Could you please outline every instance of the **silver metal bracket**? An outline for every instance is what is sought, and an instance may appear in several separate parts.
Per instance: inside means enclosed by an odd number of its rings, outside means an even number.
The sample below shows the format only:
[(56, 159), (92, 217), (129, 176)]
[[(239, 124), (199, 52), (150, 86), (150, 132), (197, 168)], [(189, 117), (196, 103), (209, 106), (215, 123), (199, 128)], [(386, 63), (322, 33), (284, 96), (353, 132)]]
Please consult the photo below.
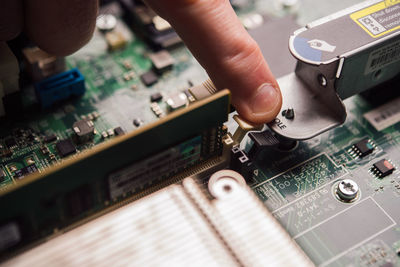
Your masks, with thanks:
[(346, 120), (346, 111), (345, 107), (333, 88), (322, 88), (324, 87), (311, 88), (294, 73), (292, 73), (277, 80), (281, 88), (284, 101), (283, 102), (282, 111), (293, 109), (294, 114), (293, 118), (287, 118), (284, 112), (278, 115), (276, 119), (268, 125), (273, 131), (279, 135), (289, 139), (299, 140), (303, 140), (311, 138), (337, 126), (341, 125)]
[(380, 21), (392, 21), (392, 18), (400, 16), (400, 1), (393, 2), (374, 0), (365, 2), (354, 7), (317, 21), (297, 31), (290, 37), (289, 44), (290, 51), (298, 61), (295, 72), (278, 79), (283, 97), (283, 104), (281, 112), (274, 121), (268, 124), (271, 130), (283, 138), (295, 140), (306, 140), (344, 123), (347, 115), (345, 107), (342, 100), (392, 80), (400, 76), (400, 23), (392, 22), (379, 28), (369, 27), (370, 17), (380, 17)]

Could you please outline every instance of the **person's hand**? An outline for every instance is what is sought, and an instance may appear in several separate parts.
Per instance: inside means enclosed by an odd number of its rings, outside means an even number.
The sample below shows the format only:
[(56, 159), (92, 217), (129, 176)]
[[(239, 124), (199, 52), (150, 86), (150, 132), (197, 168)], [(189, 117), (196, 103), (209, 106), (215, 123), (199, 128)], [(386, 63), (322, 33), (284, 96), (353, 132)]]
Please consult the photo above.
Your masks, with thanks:
[[(228, 88), (232, 93), (232, 102), (241, 116), (251, 122), (262, 123), (273, 120), (279, 111), (281, 106), (282, 100), (279, 88), (258, 46), (245, 30), (236, 16), (228, 0), (145, 0), (149, 5), (161, 16), (171, 23), (193, 54), (206, 70), (214, 83), (219, 89)], [(26, 31), (29, 37), (40, 47), (50, 53), (61, 55), (72, 53), (88, 41), (94, 29), (97, 6), (97, 0), (1, 0), (0, 19), (0, 40), (6, 40), (16, 36), (22, 30)]]
[(156, 12), (170, 23), (200, 63), (205, 69), (218, 89), (230, 89), (232, 93), (232, 103), (243, 118), (256, 123), (268, 122), (274, 119), (281, 107), (282, 99), (278, 85), (267, 64), (258, 46), (245, 30), (237, 17), (228, 0), (145, 0)]
[(32, 41), (42, 49), (52, 54), (59, 55), (67, 55), (77, 50), (82, 46), (89, 41), (94, 31), (98, 7), (98, 0), (4, 0), (0, 0), (0, 41), (6, 41), (14, 38), (23, 30)]

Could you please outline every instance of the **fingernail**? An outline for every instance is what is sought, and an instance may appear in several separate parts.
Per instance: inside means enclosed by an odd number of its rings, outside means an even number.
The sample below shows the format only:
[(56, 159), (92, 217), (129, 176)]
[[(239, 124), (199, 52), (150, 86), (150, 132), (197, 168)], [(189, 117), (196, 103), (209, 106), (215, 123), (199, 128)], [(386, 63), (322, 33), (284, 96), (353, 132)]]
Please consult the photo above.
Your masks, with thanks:
[(257, 91), (250, 101), (250, 109), (252, 110), (253, 114), (262, 114), (266, 113), (270, 111), (279, 103), (280, 95), (279, 89), (275, 87), (271, 84), (269, 83), (265, 83), (258, 88)]

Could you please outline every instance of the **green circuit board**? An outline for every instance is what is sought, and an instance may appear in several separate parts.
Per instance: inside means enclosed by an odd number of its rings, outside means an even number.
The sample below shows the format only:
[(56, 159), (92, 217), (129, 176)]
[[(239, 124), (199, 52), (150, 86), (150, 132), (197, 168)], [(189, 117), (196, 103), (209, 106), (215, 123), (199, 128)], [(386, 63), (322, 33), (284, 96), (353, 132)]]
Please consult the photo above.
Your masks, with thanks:
[[(139, 120), (143, 125), (153, 122), (159, 118), (151, 108), (150, 96), (155, 93), (160, 93), (165, 100), (171, 95), (187, 90), (190, 86), (199, 84), (208, 78), (206, 73), (189, 52), (182, 44), (168, 50), (175, 63), (172, 70), (165, 72), (158, 77), (158, 82), (150, 86), (144, 85), (139, 77), (153, 67), (148, 55), (153, 51), (141, 37), (129, 28), (130, 22), (123, 19), (120, 11), (116, 11), (118, 22), (117, 26), (127, 40), (127, 45), (122, 49), (114, 51), (109, 51), (104, 34), (99, 31), (95, 32), (91, 41), (84, 47), (72, 55), (66, 58), (67, 69), (78, 68), (85, 78), (86, 92), (81, 98), (71, 100), (44, 110), (39, 107), (32, 83), (25, 81), (22, 89), (23, 113), (22, 117), (2, 120), (0, 130), (0, 167), (6, 175), (0, 181), (0, 189), (14, 183), (18, 178), (14, 171), (34, 164), (36, 169), (40, 171), (63, 159), (56, 151), (55, 142), (47, 143), (43, 141), (45, 136), (55, 134), (58, 141), (73, 137), (73, 123), (83, 119), (89, 119), (94, 122), (95, 134), (92, 141), (83, 144), (77, 143), (76, 148), (77, 153), (113, 138), (113, 128), (120, 127), (126, 132), (136, 130), (133, 120)], [(316, 4), (311, 1), (303, 1), (304, 8), (291, 11), (277, 7), (274, 1), (249, 1), (236, 9), (240, 18), (243, 19), (253, 14), (261, 14), (271, 18), (282, 17), (296, 11), (299, 23), (305, 23), (321, 16), (358, 2), (354, 1), (333, 8), (318, 4), (317, 12), (309, 14), (309, 7)], [(165, 101), (160, 101), (159, 106), (164, 115), (168, 113)], [(102, 10), (113, 10), (110, 6)]]
[[(348, 119), (344, 125), (320, 136), (301, 143), (291, 151), (264, 151), (254, 162), (258, 171), (248, 183), (254, 191), (313, 261), (320, 266), (400, 266), (400, 213), (398, 207), (400, 203), (400, 176), (397, 168), (400, 164), (400, 123), (395, 124), (378, 132), (363, 116), (366, 112), (377, 108), (359, 96), (346, 100)], [(19, 179), (17, 171), (34, 165), (38, 172), (64, 159), (57, 152), (56, 141), (44, 142), (46, 136), (55, 134), (59, 141), (73, 136), (72, 123), (84, 119), (92, 119), (96, 134), (91, 142), (76, 145), (77, 154), (114, 138), (113, 128), (120, 127), (127, 133), (139, 127), (132, 122), (139, 119), (144, 125), (160, 119), (151, 108), (150, 95), (160, 92), (165, 100), (171, 95), (184, 91), (192, 85), (199, 84), (207, 78), (206, 74), (183, 44), (168, 50), (175, 62), (173, 68), (159, 76), (156, 84), (147, 87), (139, 77), (153, 67), (148, 55), (153, 51), (139, 36), (132, 32), (126, 22), (120, 19), (120, 26), (129, 32), (128, 43), (124, 49), (110, 52), (102, 33), (98, 31), (86, 46), (66, 59), (68, 68), (78, 68), (85, 77), (86, 93), (81, 97), (44, 111), (38, 108), (33, 86), (29, 84), (23, 88), (23, 103), (27, 111), (22, 119), (2, 121), (0, 129), (0, 169), (6, 174), (0, 182), (0, 190), (13, 184)], [(359, 2), (354, 0), (337, 2), (305, 0), (301, 2), (297, 11), (297, 22), (301, 25)], [(278, 1), (265, 1), (259, 0), (237, 10), (242, 18), (255, 12), (267, 16), (282, 17), (291, 13), (287, 10), (276, 7)], [(339, 180), (348, 178), (356, 181), (360, 188), (359, 198), (351, 203), (344, 203), (338, 200), (334, 190)], [(397, 170), (382, 179), (372, 173), (373, 164), (382, 159), (390, 160)], [(356, 158), (352, 152), (353, 145), (364, 139), (371, 140), (374, 148), (372, 153), (362, 158)], [(163, 101), (158, 103), (163, 113), (168, 113), (167, 104)]]
[[(322, 266), (381, 266), (385, 264), (399, 265), (400, 259), (398, 255), (400, 235), (398, 224), (400, 217), (398, 206), (400, 202), (400, 173), (396, 170), (391, 174), (382, 178), (376, 176), (371, 170), (373, 164), (383, 159), (389, 160), (395, 167), (399, 166), (400, 158), (400, 124), (395, 124), (382, 131), (377, 131), (362, 115), (374, 108), (361, 97), (357, 96), (345, 101), (348, 111), (348, 119), (344, 125), (313, 139), (300, 143), (292, 152), (264, 151), (256, 160), (258, 171), (252, 182), (252, 189), (316, 264)], [(351, 203), (340, 202), (336, 195), (336, 188), (339, 180), (350, 179), (356, 182), (360, 189), (359, 199)], [(362, 158), (355, 156), (352, 152), (352, 145), (367, 139), (374, 144), (373, 152)]]
[[(4, 121), (0, 130), (0, 149), (2, 156), (0, 160), (0, 166), (6, 175), (0, 182), (0, 188), (13, 184), (19, 178), (15, 171), (34, 164), (36, 169), (40, 171), (49, 166), (64, 159), (55, 151), (56, 140), (45, 143), (44, 138), (48, 135), (56, 134), (58, 141), (74, 137), (72, 126), (74, 122), (88, 119), (94, 122), (95, 134), (90, 142), (76, 143), (76, 149), (78, 153), (113, 138), (115, 127), (121, 127), (124, 132), (129, 132), (149, 123), (156, 121), (160, 116), (156, 115), (151, 108), (150, 95), (159, 92), (165, 100), (170, 95), (182, 92), (193, 84), (199, 84), (207, 78), (204, 71), (184, 46), (169, 51), (175, 62), (173, 69), (160, 75), (157, 83), (151, 86), (147, 86), (141, 82), (140, 75), (151, 69), (152, 65), (147, 55), (152, 51), (143, 40), (130, 36), (131, 40), (124, 49), (113, 52), (108, 51), (104, 37), (100, 32), (96, 32), (91, 42), (75, 54), (66, 58), (68, 69), (78, 68), (85, 78), (86, 92), (81, 98), (71, 100), (43, 111), (38, 106), (33, 87), (30, 83), (23, 90), (23, 102), (25, 110), (22, 118)], [(169, 113), (164, 100), (158, 104), (164, 115)], [(142, 124), (136, 127), (133, 120), (139, 120)], [(124, 25), (122, 19), (119, 24)]]

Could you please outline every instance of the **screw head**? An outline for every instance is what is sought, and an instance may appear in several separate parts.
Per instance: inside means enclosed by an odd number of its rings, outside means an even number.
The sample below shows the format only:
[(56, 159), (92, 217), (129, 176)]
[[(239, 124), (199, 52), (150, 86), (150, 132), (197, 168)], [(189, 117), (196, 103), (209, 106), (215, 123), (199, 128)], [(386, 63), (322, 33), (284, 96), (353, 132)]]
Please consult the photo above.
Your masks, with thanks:
[(286, 117), (285, 118), (290, 120), (294, 119), (295, 113), (294, 115), (294, 110), (293, 108), (289, 108), (282, 111), (282, 116)]
[(340, 181), (338, 185), (337, 186), (337, 194), (341, 200), (346, 201), (351, 201), (355, 199), (358, 195), (359, 191), (359, 187), (357, 183), (354, 181), (350, 179), (345, 179), (341, 181)]

